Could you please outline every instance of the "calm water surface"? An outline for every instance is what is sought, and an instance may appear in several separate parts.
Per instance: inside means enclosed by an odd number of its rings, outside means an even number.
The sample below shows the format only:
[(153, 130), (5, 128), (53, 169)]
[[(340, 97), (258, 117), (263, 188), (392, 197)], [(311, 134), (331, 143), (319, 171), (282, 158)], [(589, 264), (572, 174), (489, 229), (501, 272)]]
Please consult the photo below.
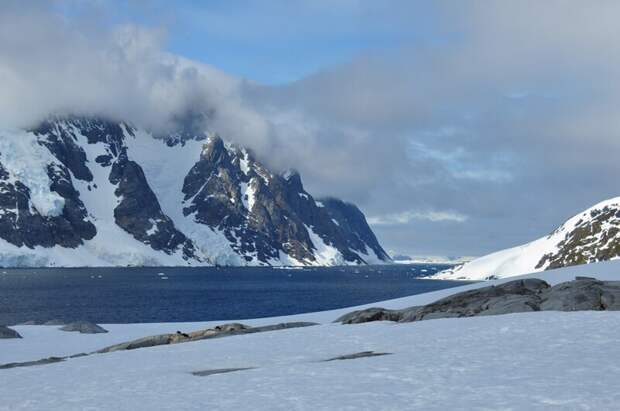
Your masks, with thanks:
[(72, 320), (83, 319), (101, 323), (164, 322), (226, 320), (286, 315), (333, 309), (369, 303), (462, 285), (464, 282), (427, 280), (417, 278), (448, 267), (444, 265), (415, 264), (409, 265), (288, 269), (258, 268), (126, 268), (30, 269), (0, 270), (0, 324), (15, 324), (27, 321), (47, 321), (53, 319)]

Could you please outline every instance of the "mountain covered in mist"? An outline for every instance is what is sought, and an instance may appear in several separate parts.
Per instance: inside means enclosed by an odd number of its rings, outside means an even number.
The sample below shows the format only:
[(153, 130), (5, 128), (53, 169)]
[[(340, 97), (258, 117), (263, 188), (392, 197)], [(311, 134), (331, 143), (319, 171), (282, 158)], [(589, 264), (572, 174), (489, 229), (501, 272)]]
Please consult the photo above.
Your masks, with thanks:
[(147, 132), (129, 125), (95, 118), (68, 117), (48, 120), (31, 130), (0, 130), (0, 265), (6, 266), (245, 265), (329, 265), (382, 263), (390, 260), (366, 222), (364, 215), (356, 206), (333, 198), (316, 200), (305, 190), (298, 172), (275, 173), (256, 160), (249, 150), (223, 141), (219, 136), (187, 132), (155, 137)]
[(620, 258), (620, 196), (602, 202), (572, 217), (547, 236), (523, 245), (493, 253), (446, 271), (438, 273), (435, 277), (439, 279), (465, 279), (478, 280), (492, 278), (499, 278), (575, 265), (611, 260)]

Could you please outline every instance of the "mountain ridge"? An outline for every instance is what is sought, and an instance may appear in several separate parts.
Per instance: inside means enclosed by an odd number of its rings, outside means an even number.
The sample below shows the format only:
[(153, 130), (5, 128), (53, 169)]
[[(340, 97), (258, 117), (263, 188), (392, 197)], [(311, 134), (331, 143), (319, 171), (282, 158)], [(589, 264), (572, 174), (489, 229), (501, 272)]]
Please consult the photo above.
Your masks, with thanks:
[(0, 266), (216, 265), (329, 265), (383, 263), (390, 261), (357, 206), (335, 199), (316, 200), (305, 190), (298, 172), (274, 173), (257, 160), (249, 150), (225, 141), (216, 134), (169, 135), (157, 138), (146, 131), (125, 123), (86, 117), (63, 117), (46, 120), (30, 131), (16, 130), (0, 132)]
[(481, 257), (470, 262), (436, 274), (432, 277), (439, 279), (456, 279), (479, 280), (508, 277), (535, 272), (570, 266), (611, 260), (620, 258), (620, 197), (615, 197), (601, 202), (573, 216), (548, 235), (526, 244), (503, 250)]

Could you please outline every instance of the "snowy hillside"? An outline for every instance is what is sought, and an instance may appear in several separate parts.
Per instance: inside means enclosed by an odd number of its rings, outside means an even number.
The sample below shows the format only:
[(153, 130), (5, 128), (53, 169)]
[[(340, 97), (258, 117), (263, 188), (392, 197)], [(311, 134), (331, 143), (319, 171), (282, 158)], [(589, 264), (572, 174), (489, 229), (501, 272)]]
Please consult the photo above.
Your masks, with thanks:
[(316, 200), (304, 190), (299, 174), (293, 171), (282, 174), (274, 173), (258, 162), (248, 150), (225, 142), (216, 135), (182, 133), (156, 137), (126, 124), (86, 118), (63, 118), (44, 122), (33, 130), (0, 130), (0, 266), (28, 266), (225, 265), (322, 265), (378, 263), (390, 261), (356, 206), (334, 199)]
[(443, 279), (460, 279), (481, 280), (491, 278), (501, 278), (562, 267), (616, 259), (620, 256), (620, 196), (602, 202), (568, 220), (548, 236), (523, 245), (490, 254), (449, 270), (438, 273), (432, 278)]

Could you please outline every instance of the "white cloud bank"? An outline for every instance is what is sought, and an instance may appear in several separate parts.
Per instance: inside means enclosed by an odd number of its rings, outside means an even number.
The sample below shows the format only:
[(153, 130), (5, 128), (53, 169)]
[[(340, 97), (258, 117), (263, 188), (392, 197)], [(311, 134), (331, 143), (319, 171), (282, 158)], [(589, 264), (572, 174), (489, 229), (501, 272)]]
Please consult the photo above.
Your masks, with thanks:
[[(215, 68), (164, 52), (166, 39), (162, 32), (136, 25), (108, 26), (77, 21), (49, 6), (60, 2), (25, 2), (8, 0), (0, 3), (0, 126), (30, 126), (49, 114), (64, 113), (105, 115), (164, 132), (206, 113), (206, 120), (199, 124), (251, 148), (277, 168), (298, 167), (312, 192), (339, 196), (358, 203), (368, 215), (385, 216), (374, 220), (385, 246), (413, 253), (481, 254), (540, 236), (570, 215), (602, 199), (618, 195), (620, 135), (620, 3), (606, 0), (590, 2), (552, 0), (440, 2), (393, 1), (369, 7), (382, 16), (381, 25), (388, 28), (391, 16), (402, 32), (403, 23), (421, 20), (430, 7), (436, 11), (438, 24), (427, 38), (403, 42), (402, 47), (384, 53), (369, 52), (352, 61), (286, 85), (264, 87), (226, 74)], [(354, 17), (367, 2), (341, 2), (338, 15)], [(455, 229), (447, 236), (426, 223), (453, 222)], [(453, 210), (447, 214), (400, 213), (405, 203), (414, 210)], [(320, 7), (314, 18), (299, 24), (320, 25)]]

